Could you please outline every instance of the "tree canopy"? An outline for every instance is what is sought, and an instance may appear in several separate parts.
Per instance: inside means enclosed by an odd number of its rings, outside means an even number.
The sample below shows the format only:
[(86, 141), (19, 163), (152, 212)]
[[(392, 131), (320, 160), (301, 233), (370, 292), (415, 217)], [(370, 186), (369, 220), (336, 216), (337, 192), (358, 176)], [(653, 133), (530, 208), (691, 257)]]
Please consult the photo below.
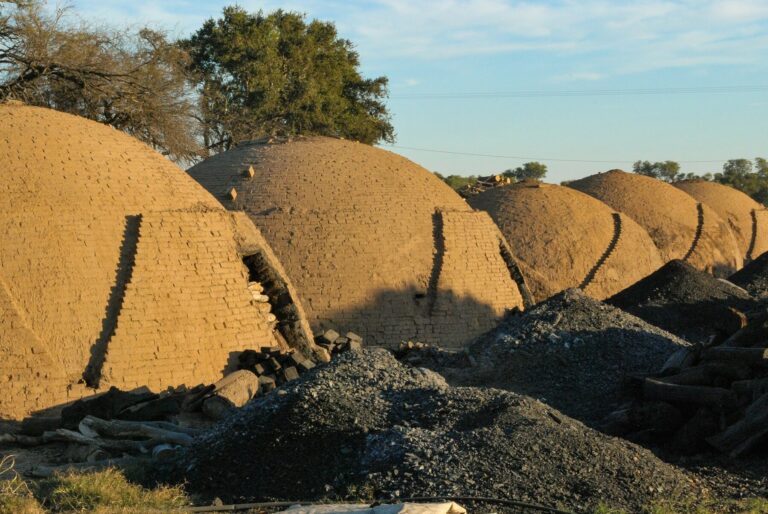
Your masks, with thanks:
[(68, 21), (66, 11), (61, 9), (52, 14), (45, 11), (41, 0), (0, 1), (0, 100), (12, 99), (71, 113), (112, 125), (146, 142), (165, 154), (177, 159), (192, 159), (199, 151), (193, 116), (194, 106), (186, 78), (187, 55), (160, 32), (147, 29), (117, 31), (93, 28), (83, 23), (73, 24)]
[(539, 162), (528, 162), (517, 168), (506, 170), (503, 174), (505, 177), (512, 178), (518, 181), (530, 179), (539, 180), (543, 179), (546, 175), (547, 171), (547, 166)]
[(387, 77), (363, 78), (359, 71), (360, 62), (351, 42), (339, 37), (334, 24), (315, 20), (307, 22), (302, 14), (278, 10), (266, 15), (263, 11), (252, 14), (239, 7), (226, 7), (220, 20), (210, 19), (189, 38), (181, 42), (181, 47), (189, 52), (191, 59), (190, 69), (195, 74), (200, 104), (200, 120), (206, 147), (215, 151), (224, 150), (241, 141), (267, 136), (289, 136), (299, 134), (315, 134), (342, 137), (371, 144), (381, 141), (394, 141), (394, 132), (384, 101), (387, 95)]

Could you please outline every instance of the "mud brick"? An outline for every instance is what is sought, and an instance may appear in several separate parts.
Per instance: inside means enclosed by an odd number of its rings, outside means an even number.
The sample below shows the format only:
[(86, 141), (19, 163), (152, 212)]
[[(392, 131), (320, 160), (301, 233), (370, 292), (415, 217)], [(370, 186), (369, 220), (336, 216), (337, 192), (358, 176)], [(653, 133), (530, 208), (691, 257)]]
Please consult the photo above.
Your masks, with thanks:
[(284, 361), (284, 363), (288, 366), (297, 366), (301, 364), (304, 360), (303, 356), (293, 353), (288, 355), (287, 355)]
[(313, 361), (306, 359), (297, 364), (297, 368), (298, 368), (300, 372), (304, 372), (308, 371), (316, 366), (316, 365)]
[(260, 389), (265, 393), (272, 391), (276, 388), (276, 382), (274, 378), (270, 376), (260, 376), (259, 379)]
[(267, 368), (264, 364), (260, 363), (253, 366), (253, 371), (258, 375), (263, 375), (267, 374)]
[(292, 367), (285, 367), (282, 373), (286, 381), (290, 381), (299, 378), (299, 373), (296, 367), (290, 366)]
[(338, 352), (342, 352), (348, 350), (350, 341), (348, 338), (344, 337), (339, 337), (336, 341), (336, 349)]
[(267, 364), (272, 371), (275, 372), (279, 371), (282, 367), (282, 366), (279, 362), (275, 357), (271, 357), (267, 362)]
[(267, 347), (261, 347), (261, 349), (260, 349), (262, 353), (270, 355), (270, 356), (277, 353), (280, 353), (280, 347), (278, 346), (269, 346)]
[(317, 339), (320, 344), (324, 343), (331, 344), (335, 343), (340, 336), (340, 334), (334, 330), (330, 329), (322, 333)]
[(355, 333), (350, 331), (345, 334), (345, 336), (348, 340), (353, 341), (357, 341), (362, 343), (363, 339), (362, 337)]
[(351, 340), (348, 345), (348, 349), (349, 351), (358, 352), (362, 351), (362, 341), (359, 341)]

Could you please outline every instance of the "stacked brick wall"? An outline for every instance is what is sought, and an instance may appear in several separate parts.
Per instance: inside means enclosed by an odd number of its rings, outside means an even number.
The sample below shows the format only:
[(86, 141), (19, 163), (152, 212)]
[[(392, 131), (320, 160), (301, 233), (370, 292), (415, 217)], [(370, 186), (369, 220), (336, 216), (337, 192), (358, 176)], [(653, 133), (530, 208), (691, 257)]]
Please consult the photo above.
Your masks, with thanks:
[[(351, 330), (363, 336), (367, 344), (391, 346), (410, 338), (434, 342), (441, 336), (449, 337), (451, 345), (469, 341), (483, 327), (490, 327), (501, 309), (522, 306), (514, 286), (507, 292), (509, 274), (505, 268), (498, 279), (485, 282), (486, 288), (476, 287), (464, 299), (484, 306), (462, 321), (451, 325), (450, 337), (434, 328), (448, 318), (461, 320), (459, 301), (452, 306), (451, 316), (429, 314), (435, 302), (429, 298), (430, 278), (437, 278), (434, 215), (439, 210), (473, 213), (463, 200), (432, 174), (399, 156), (365, 145), (326, 138), (312, 138), (283, 144), (247, 144), (211, 158), (189, 170), (190, 174), (230, 209), (245, 211), (261, 230), (292, 279), (313, 330), (328, 328)], [(470, 263), (482, 262), (490, 270), (496, 270), (500, 261), (498, 241), (491, 256), (485, 253), (484, 244), (471, 243), (463, 250)], [(458, 258), (449, 262), (459, 275), (468, 266)], [(480, 311), (489, 315), (485, 321), (478, 321)], [(450, 270), (442, 281), (455, 280)], [(440, 283), (441, 295), (449, 289)], [(234, 201), (230, 193), (233, 188), (236, 192)]]
[(221, 377), (231, 355), (244, 349), (276, 344), (271, 326), (259, 311), (247, 288), (248, 278), (247, 271), (237, 251), (226, 212), (163, 212), (143, 214), (134, 268), (114, 335), (108, 343), (104, 376), (107, 384), (125, 388), (144, 386), (157, 389), (180, 384), (193, 385), (215, 381)]
[(419, 335), (419, 340), (440, 342), (445, 347), (462, 347), (469, 337), (476, 336), (493, 328), (509, 307), (522, 305), (520, 293), (500, 253), (500, 234), (489, 216), (482, 212), (444, 212), (439, 213), (442, 218), (444, 253), (434, 306), (431, 311), (432, 324), (424, 329), (429, 331)]
[(0, 367), (0, 387), (4, 393), (0, 397), (0, 419), (16, 419), (26, 414), (29, 410), (29, 406), (40, 406), (49, 401), (62, 402), (67, 400), (66, 386), (67, 381), (63, 370), (55, 361), (47, 349), (28, 326), (24, 316), (12, 298), (5, 282), (0, 276), (0, 318), (2, 325), (0, 332), (0, 353), (2, 360)]

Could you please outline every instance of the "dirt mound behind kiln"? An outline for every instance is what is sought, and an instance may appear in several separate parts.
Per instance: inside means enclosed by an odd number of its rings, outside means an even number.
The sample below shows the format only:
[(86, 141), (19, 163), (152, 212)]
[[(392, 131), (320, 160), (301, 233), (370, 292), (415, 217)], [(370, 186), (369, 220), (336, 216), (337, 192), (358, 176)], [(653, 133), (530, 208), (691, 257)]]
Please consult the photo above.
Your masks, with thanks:
[(729, 278), (729, 281), (746, 290), (752, 295), (757, 298), (764, 298), (768, 297), (768, 251), (759, 256)]
[(452, 372), (447, 377), (455, 385), (479, 385), (500, 388), (532, 396), (593, 427), (623, 401), (622, 385), (627, 374), (652, 372), (660, 367), (671, 353), (687, 343), (631, 315), (587, 296), (579, 290), (573, 289), (563, 292), (519, 315), (510, 315), (499, 327), (479, 338), (470, 348), (470, 354), (476, 362), (476, 367)]
[[(314, 331), (332, 328), (359, 333), (368, 344), (393, 346), (410, 337), (456, 347), (494, 326), (508, 308), (522, 307), (522, 298), (501, 253), (501, 234), (486, 214), (473, 211), (457, 194), (433, 174), (402, 157), (368, 145), (324, 137), (313, 137), (278, 143), (252, 142), (215, 156), (191, 168), (188, 173), (233, 210), (244, 210), (263, 232), (296, 285)], [(233, 201), (229, 196), (233, 188), (238, 193)]]
[(376, 497), (450, 495), (487, 496), (562, 505), (581, 513), (603, 502), (638, 512), (641, 506), (658, 497), (673, 498), (691, 487), (682, 474), (635, 445), (600, 434), (532, 399), (495, 389), (449, 388), (437, 373), (403, 366), (384, 350), (367, 350), (362, 353), (349, 353), (287, 385), (281, 395), (273, 393), (258, 399), (195, 443), (178, 465), (179, 477), (188, 480), (190, 490), (229, 501), (279, 499), (317, 499), (371, 494)]
[(747, 292), (725, 280), (717, 279), (679, 260), (675, 260), (668, 263), (656, 272), (607, 300), (609, 304), (616, 306), (654, 325), (664, 329), (692, 342), (703, 342), (710, 336), (720, 331), (733, 332), (732, 326), (735, 322), (733, 313), (727, 308), (731, 307), (744, 311), (754, 306), (754, 300)]
[[(526, 181), (514, 185), (490, 189), (467, 200), (473, 207), (488, 212), (502, 231), (516, 257), (525, 264), (524, 273), (536, 300), (541, 301), (567, 288), (580, 287), (589, 295), (599, 299), (610, 296), (654, 271), (663, 264), (657, 249), (645, 230), (627, 216), (617, 213), (601, 202), (581, 192), (564, 187), (531, 181)], [(526, 268), (535, 270), (535, 274), (525, 273)]]
[(720, 276), (727, 276), (742, 266), (743, 259), (737, 243), (728, 226), (712, 208), (695, 200), (689, 195), (671, 185), (649, 177), (617, 170), (613, 170), (568, 183), (568, 186), (590, 195), (632, 218), (647, 231), (660, 251), (663, 260), (683, 259), (698, 268)]
[(729, 226), (736, 239), (745, 261), (748, 261), (768, 251), (768, 211), (760, 204), (742, 192), (730, 187), (715, 182), (700, 180), (678, 182), (673, 185), (686, 192), (698, 201), (710, 206)]

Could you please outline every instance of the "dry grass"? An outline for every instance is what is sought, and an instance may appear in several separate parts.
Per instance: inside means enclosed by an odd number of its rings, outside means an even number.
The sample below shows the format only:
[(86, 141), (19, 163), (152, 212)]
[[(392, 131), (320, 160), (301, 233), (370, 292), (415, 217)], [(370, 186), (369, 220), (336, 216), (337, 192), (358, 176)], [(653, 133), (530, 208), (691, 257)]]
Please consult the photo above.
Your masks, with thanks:
[(189, 505), (189, 500), (182, 489), (177, 487), (160, 487), (149, 490), (129, 482), (120, 471), (110, 469), (95, 473), (67, 473), (30, 485), (21, 479), (14, 469), (13, 457), (7, 457), (0, 461), (0, 514), (88, 513), (99, 514), (133, 514), (183, 512), (183, 507)]

